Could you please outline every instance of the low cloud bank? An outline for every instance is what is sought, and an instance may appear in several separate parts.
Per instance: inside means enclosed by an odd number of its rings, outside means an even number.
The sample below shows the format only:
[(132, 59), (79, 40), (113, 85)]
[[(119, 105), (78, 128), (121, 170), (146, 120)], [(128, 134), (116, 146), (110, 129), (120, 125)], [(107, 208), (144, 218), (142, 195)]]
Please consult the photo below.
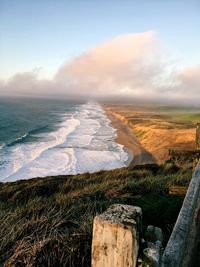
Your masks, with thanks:
[(142, 33), (122, 35), (114, 38), (92, 49), (64, 64), (58, 71), (52, 80), (44, 80), (40, 79), (37, 71), (21, 73), (15, 75), (6, 82), (0, 82), (0, 94), (11, 95), (22, 95), (47, 96), (49, 97), (60, 96), (82, 98), (82, 97), (99, 98), (121, 98), (126, 99), (137, 98), (155, 100), (187, 102), (196, 104), (200, 102), (200, 72), (200, 65), (189, 68), (182, 69), (181, 71), (170, 71), (170, 63), (164, 57), (164, 52), (158, 41), (154, 32), (150, 31)]

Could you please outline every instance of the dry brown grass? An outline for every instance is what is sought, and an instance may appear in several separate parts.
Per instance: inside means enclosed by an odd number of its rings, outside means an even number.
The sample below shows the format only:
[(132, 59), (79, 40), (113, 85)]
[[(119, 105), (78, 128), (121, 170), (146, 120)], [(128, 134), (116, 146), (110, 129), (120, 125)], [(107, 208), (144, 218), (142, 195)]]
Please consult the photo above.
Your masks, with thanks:
[(154, 156), (158, 163), (161, 163), (168, 159), (169, 155), (169, 149), (184, 149), (189, 150), (194, 149), (195, 145), (195, 126), (196, 121), (192, 120), (186, 120), (182, 111), (181, 115), (168, 110), (164, 112), (157, 111), (151, 106), (145, 106), (115, 105), (110, 105), (112, 106), (107, 106), (107, 110), (118, 119), (128, 126), (137, 138), (143, 147)]
[(10, 183), (0, 184), (0, 266), (9, 267), (25, 267), (29, 266), (36, 267), (46, 266), (48, 267), (67, 266), (71, 267), (78, 266), (90, 266), (91, 251), (92, 225), (93, 218), (96, 213), (100, 213), (113, 203), (121, 203), (139, 206), (143, 209), (143, 222), (144, 228), (149, 224), (162, 227), (167, 241), (172, 229), (183, 200), (183, 196), (172, 196), (168, 194), (168, 189), (171, 184), (178, 184), (185, 185), (189, 183), (191, 176), (191, 169), (183, 170), (177, 168), (169, 162), (162, 166), (141, 166), (133, 169), (132, 167), (119, 169), (110, 171), (103, 171), (92, 174), (87, 173), (81, 175), (38, 178)]

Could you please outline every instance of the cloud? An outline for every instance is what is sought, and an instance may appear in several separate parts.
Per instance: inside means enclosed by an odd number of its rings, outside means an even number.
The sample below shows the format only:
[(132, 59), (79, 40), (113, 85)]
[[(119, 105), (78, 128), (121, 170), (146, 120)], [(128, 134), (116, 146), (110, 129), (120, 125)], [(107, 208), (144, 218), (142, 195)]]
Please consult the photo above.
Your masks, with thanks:
[(188, 68), (186, 68), (181, 71), (180, 72), (178, 77), (182, 86), (185, 88), (183, 89), (188, 89), (184, 92), (188, 95), (192, 94), (191, 93), (191, 92), (196, 95), (200, 96), (200, 65), (198, 65)]
[(174, 102), (179, 102), (185, 104), (200, 104), (200, 65), (195, 65), (197, 66), (187, 67), (183, 68), (182, 70), (178, 70), (174, 71), (173, 78), (170, 80), (173, 81), (170, 86), (164, 86), (166, 89), (166, 98)]
[(178, 89), (177, 88), (178, 97), (189, 103), (200, 104), (200, 65), (196, 65), (196, 66), (185, 68), (183, 69), (179, 72), (177, 77), (179, 84), (177, 87)]
[(38, 70), (17, 74), (6, 82), (0, 82), (0, 93), (11, 95), (34, 95), (58, 97), (62, 95), (67, 97), (71, 96), (79, 98), (85, 97), (96, 98), (140, 98), (160, 100), (183, 101), (193, 103), (193, 95), (200, 96), (200, 65), (191, 68), (187, 68), (180, 70), (174, 70), (171, 65), (164, 56), (165, 52), (157, 39), (156, 34), (152, 31), (136, 34), (127, 34), (118, 36), (99, 45), (87, 51), (81, 55), (62, 65), (52, 80), (48, 80), (40, 79)]
[(146, 33), (121, 35), (106, 42), (88, 51), (82, 55), (63, 65), (59, 70), (55, 78), (59, 82), (69, 88), (73, 88), (73, 92), (83, 94), (87, 94), (95, 96), (128, 94), (135, 95), (142, 94), (149, 90), (155, 79), (162, 72), (161, 53), (154, 32), (144, 32)]
[(53, 93), (55, 88), (55, 84), (53, 80), (43, 80), (39, 79), (39, 75), (38, 71), (34, 70), (30, 72), (19, 73), (10, 78), (7, 82), (0, 82), (0, 93), (4, 95), (46, 95), (51, 94)]

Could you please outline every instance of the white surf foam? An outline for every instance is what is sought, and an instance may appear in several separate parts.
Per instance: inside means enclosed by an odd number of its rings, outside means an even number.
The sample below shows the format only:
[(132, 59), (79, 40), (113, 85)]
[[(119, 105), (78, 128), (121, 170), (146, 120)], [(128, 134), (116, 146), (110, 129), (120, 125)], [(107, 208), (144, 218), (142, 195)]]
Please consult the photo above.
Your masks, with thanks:
[(22, 144), (18, 144), (8, 149), (6, 156), (6, 164), (0, 170), (0, 180), (5, 182), (8, 181), (13, 181), (21, 179), (27, 179), (35, 177), (39, 177), (74, 174), (88, 172), (93, 172), (101, 170), (106, 170), (123, 167), (128, 157), (127, 153), (123, 150), (123, 146), (116, 143), (115, 144), (116, 130), (110, 126), (110, 122), (101, 106), (95, 103), (88, 103), (81, 106), (69, 119), (69, 112), (61, 124), (59, 126), (59, 130), (43, 135), (43, 141), (32, 143)]
[(6, 144), (0, 144), (0, 149), (2, 149), (5, 145)]

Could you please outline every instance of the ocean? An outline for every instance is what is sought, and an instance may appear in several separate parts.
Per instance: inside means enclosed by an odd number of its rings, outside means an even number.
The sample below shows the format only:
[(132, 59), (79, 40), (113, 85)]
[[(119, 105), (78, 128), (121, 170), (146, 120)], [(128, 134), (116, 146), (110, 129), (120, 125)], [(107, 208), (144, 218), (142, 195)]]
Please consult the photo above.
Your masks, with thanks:
[(108, 170), (126, 166), (128, 155), (125, 151), (122, 145), (116, 143), (115, 140), (117, 134), (116, 130), (112, 127), (103, 109), (98, 103), (92, 102), (76, 102), (61, 100), (57, 100), (18, 98), (0, 98), (0, 182), (15, 181), (21, 179), (28, 179), (36, 177), (77, 174), (102, 170)]

